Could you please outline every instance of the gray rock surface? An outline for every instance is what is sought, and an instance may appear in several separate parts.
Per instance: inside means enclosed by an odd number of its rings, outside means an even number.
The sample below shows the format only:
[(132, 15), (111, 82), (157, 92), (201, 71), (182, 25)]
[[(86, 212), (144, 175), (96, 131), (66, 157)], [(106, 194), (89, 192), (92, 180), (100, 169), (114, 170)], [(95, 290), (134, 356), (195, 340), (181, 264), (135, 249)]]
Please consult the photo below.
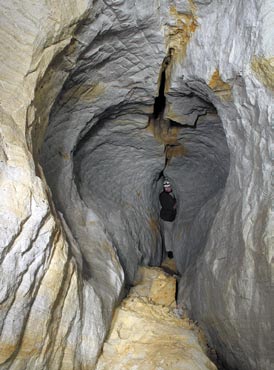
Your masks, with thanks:
[[(1, 183), (0, 246), (1, 290), (0, 369), (93, 369), (109, 326), (113, 309), (123, 294), (125, 284), (131, 284), (139, 264), (158, 265), (162, 258), (158, 195), (161, 187), (163, 173), (171, 179), (178, 202), (178, 212), (174, 227), (174, 252), (178, 269), (182, 275), (178, 297), (180, 305), (186, 306), (192, 317), (203, 327), (224, 365), (231, 369), (252, 370), (269, 370), (272, 364), (271, 308), (273, 304), (273, 287), (271, 283), (271, 261), (273, 257), (273, 214), (270, 209), (271, 181), (271, 161), (270, 154), (273, 93), (273, 31), (270, 24), (274, 11), (272, 1), (231, 2), (209, 1), (118, 1), (110, 0), (91, 2), (66, 0), (61, 4), (25, 0), (1, 4), (1, 49), (4, 55), (1, 76), (1, 125), (0, 148)], [(157, 118), (153, 115), (155, 97), (159, 94), (165, 105)], [(164, 74), (166, 81), (163, 92), (160, 81)]]

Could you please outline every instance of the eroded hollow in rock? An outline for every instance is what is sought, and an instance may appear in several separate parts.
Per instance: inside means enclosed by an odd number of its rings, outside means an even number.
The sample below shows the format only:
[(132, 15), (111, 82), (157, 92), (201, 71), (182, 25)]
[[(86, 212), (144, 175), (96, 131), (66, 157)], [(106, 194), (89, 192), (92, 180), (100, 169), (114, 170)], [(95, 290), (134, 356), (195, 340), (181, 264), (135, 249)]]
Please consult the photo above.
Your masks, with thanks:
[[(74, 154), (74, 166), (76, 183), (81, 197), (86, 203), (103, 221), (108, 232), (117, 247), (120, 259), (125, 270), (130, 272), (132, 263), (132, 251), (127, 245), (134, 245), (134, 259), (140, 263), (157, 265), (161, 262), (162, 245), (159, 221), (159, 206), (158, 197), (162, 184), (161, 172), (171, 179), (178, 204), (176, 218), (174, 225), (173, 249), (178, 268), (181, 274), (190, 264), (194, 264), (206, 242), (206, 238), (217, 209), (229, 168), (229, 154), (221, 121), (212, 105), (191, 92), (188, 102), (200, 100), (207, 109), (206, 113), (198, 117), (194, 127), (181, 125), (173, 121), (158, 118), (162, 108), (157, 104), (157, 114), (150, 118), (149, 126), (144, 121), (144, 116), (131, 107), (127, 107), (111, 114), (103, 119), (93, 127), (79, 144)], [(194, 105), (192, 111), (196, 110)]]
[(89, 132), (78, 145), (74, 155), (74, 170), (77, 187), (80, 195), (89, 208), (93, 209), (105, 225), (106, 230), (117, 249), (121, 263), (130, 281), (135, 273), (134, 264), (148, 264), (159, 265), (161, 261), (161, 239), (158, 224), (158, 200), (156, 195), (158, 191), (158, 177), (164, 166), (165, 158), (163, 151), (163, 146), (156, 141), (147, 124), (147, 117), (137, 111), (135, 107), (128, 106), (99, 121)]
[[(52, 184), (52, 190), (57, 206), (63, 214), (79, 243), (85, 261), (83, 270), (86, 276), (92, 276), (92, 270), (96, 264), (92, 248), (92, 237), (88, 230), (86, 237), (82, 241), (79, 221), (80, 203), (71, 200), (72, 186), (64, 183), (61, 167), (72, 167), (72, 176), (66, 180), (73, 182), (81, 204), (93, 212), (100, 221), (105, 233), (116, 249), (128, 282), (132, 281), (138, 264), (160, 265), (163, 256), (162, 241), (159, 219), (159, 194), (162, 188), (162, 174), (171, 180), (177, 201), (177, 217), (173, 224), (173, 250), (179, 272), (183, 273), (187, 268), (195, 263), (206, 243), (207, 235), (214, 219), (226, 180), (229, 168), (229, 152), (222, 124), (215, 108), (209, 100), (206, 85), (198, 80), (183, 85), (175, 103), (181, 105), (181, 116), (185, 121), (176, 122), (165, 115), (166, 104), (165, 89), (165, 70), (163, 70), (158, 97), (155, 102), (153, 114), (148, 114), (143, 103), (129, 104), (120, 104), (102, 112), (94, 124), (88, 123), (89, 127), (82, 136), (73, 149), (70, 162), (60, 152), (61, 162), (52, 159), (47, 152), (58, 146), (56, 131), (60, 131), (58, 120), (60, 109), (53, 111), (51, 118), (53, 122), (44, 145), (41, 159), (49, 184)], [(62, 135), (62, 140), (71, 140), (70, 136), (65, 139)]]

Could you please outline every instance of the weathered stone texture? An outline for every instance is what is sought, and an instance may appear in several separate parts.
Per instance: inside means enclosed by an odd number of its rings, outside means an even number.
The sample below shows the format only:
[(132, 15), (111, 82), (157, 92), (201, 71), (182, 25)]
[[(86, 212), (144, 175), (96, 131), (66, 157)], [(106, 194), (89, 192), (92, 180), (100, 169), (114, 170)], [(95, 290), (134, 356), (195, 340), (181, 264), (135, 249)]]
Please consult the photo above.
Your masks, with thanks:
[[(271, 274), (273, 215), (270, 211), (271, 175), (270, 151), (273, 93), (273, 3), (269, 0), (221, 2), (217, 0), (132, 1), (25, 1), (1, 1), (1, 44), (0, 209), (0, 336), (0, 369), (92, 369), (110, 323), (113, 308), (122, 295), (125, 282), (131, 284), (139, 264), (159, 265), (162, 257), (158, 196), (161, 186), (161, 171), (171, 179), (178, 202), (178, 212), (174, 227), (174, 252), (177, 267), (182, 276), (178, 297), (180, 304), (186, 305), (194, 319), (199, 321), (224, 363), (233, 369), (264, 370), (271, 368), (271, 307), (273, 303), (273, 288), (270, 284)], [(157, 119), (153, 118), (154, 98), (158, 93), (164, 71), (166, 108)]]
[[(96, 370), (125, 370), (129, 369), (142, 370), (153, 370), (157, 369), (168, 370), (216, 370), (216, 366), (212, 363), (206, 355), (206, 347), (202, 333), (187, 317), (183, 319), (176, 316), (170, 302), (175, 302), (175, 279), (167, 275), (158, 268), (141, 268), (138, 272), (138, 281), (130, 291), (128, 296), (116, 310), (110, 332), (96, 366)], [(161, 290), (157, 290), (156, 286), (162, 286)]]
[[(111, 317), (112, 308), (123, 283), (123, 273), (112, 247), (106, 246), (109, 260), (105, 275), (111, 302), (110, 307), (102, 308), (102, 303), (93, 285), (82, 274), (82, 257), (72, 255), (72, 241), (68, 244), (64, 236), (59, 218), (52, 203), (50, 194), (38, 165), (34, 165), (30, 151), (43, 136), (43, 129), (47, 122), (47, 115), (68, 73), (55, 64), (55, 69), (48, 66), (70, 44), (75, 30), (88, 13), (88, 2), (67, 2), (60, 4), (40, 2), (36, 4), (27, 1), (7, 3), (1, 2), (1, 52), (3, 56), (1, 70), (1, 209), (0, 221), (1, 233), (1, 314), (0, 365), (1, 369), (55, 369), (92, 368), (98, 354), (106, 332), (105, 319)], [(43, 95), (34, 108), (31, 104), (32, 99), (37, 99), (40, 80), (48, 81)], [(34, 127), (37, 135), (30, 133)], [(43, 77), (49, 73), (51, 78)]]

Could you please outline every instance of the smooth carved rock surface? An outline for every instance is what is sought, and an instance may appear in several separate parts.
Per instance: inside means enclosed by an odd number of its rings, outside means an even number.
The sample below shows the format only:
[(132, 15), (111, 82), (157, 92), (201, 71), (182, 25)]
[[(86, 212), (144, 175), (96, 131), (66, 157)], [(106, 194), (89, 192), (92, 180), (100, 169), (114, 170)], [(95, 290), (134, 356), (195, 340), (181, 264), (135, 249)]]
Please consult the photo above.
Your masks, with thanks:
[[(176, 317), (172, 309), (172, 302), (175, 303), (175, 288), (176, 282), (174, 278), (163, 273), (160, 269), (142, 268), (138, 273), (138, 282), (130, 291), (128, 296), (116, 310), (109, 336), (104, 344), (103, 351), (97, 363), (96, 370), (125, 370), (130, 369), (139, 370), (153, 370), (157, 369), (168, 370), (216, 370), (216, 367), (205, 354), (206, 345), (202, 334), (187, 317), (183, 319)], [(159, 285), (163, 286), (160, 292), (155, 287)]]
[[(174, 253), (178, 270), (182, 275), (178, 297), (180, 304), (186, 305), (194, 319), (200, 322), (223, 363), (233, 369), (270, 370), (272, 360), (271, 309), (273, 302), (271, 274), (273, 216), (270, 212), (271, 174), (270, 150), (273, 92), (273, 5), (270, 0), (221, 2), (217, 1), (146, 1), (72, 1), (54, 2), (24, 0), (1, 3), (1, 62), (0, 210), (0, 278), (1, 284), (0, 369), (93, 369), (109, 326), (113, 309), (123, 293), (123, 284), (131, 284), (139, 264), (160, 265), (162, 249), (158, 199), (162, 171), (171, 179), (178, 202), (178, 213), (174, 226)], [(165, 111), (153, 118), (154, 98), (158, 94), (164, 72)]]
[[(107, 286), (104, 307), (96, 289), (96, 280), (93, 284), (83, 273), (85, 263), (79, 251), (77, 243), (69, 232), (64, 219), (56, 211), (52, 202), (50, 193), (37, 162), (35, 165), (30, 150), (36, 151), (48, 119), (47, 115), (68, 74), (67, 70), (73, 66), (73, 56), (62, 65), (56, 65), (56, 57), (71, 45), (74, 33), (78, 26), (89, 14), (91, 3), (84, 1), (73, 2), (67, 1), (61, 3), (49, 2), (15, 1), (11, 3), (1, 2), (1, 55), (3, 56), (1, 68), (1, 97), (0, 156), (1, 160), (0, 231), (0, 279), (1, 283), (0, 356), (0, 369), (92, 369), (104, 339), (114, 304), (120, 293), (123, 282), (123, 272), (111, 243), (104, 234), (100, 241), (100, 250), (104, 264), (103, 290)], [(97, 229), (97, 239), (101, 235)], [(67, 230), (66, 237), (63, 230)]]

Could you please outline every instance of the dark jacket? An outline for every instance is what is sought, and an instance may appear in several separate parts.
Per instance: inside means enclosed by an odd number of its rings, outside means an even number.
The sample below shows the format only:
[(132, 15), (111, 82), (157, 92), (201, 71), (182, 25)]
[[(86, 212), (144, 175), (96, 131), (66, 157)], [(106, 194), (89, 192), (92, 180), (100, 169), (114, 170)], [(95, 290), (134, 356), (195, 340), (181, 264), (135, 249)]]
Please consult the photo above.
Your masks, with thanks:
[(168, 221), (170, 222), (174, 221), (174, 220), (176, 216), (176, 201), (175, 197), (171, 195), (171, 194), (164, 191), (162, 191), (159, 196), (160, 203), (162, 208), (161, 208), (160, 212), (160, 216), (164, 221)]

